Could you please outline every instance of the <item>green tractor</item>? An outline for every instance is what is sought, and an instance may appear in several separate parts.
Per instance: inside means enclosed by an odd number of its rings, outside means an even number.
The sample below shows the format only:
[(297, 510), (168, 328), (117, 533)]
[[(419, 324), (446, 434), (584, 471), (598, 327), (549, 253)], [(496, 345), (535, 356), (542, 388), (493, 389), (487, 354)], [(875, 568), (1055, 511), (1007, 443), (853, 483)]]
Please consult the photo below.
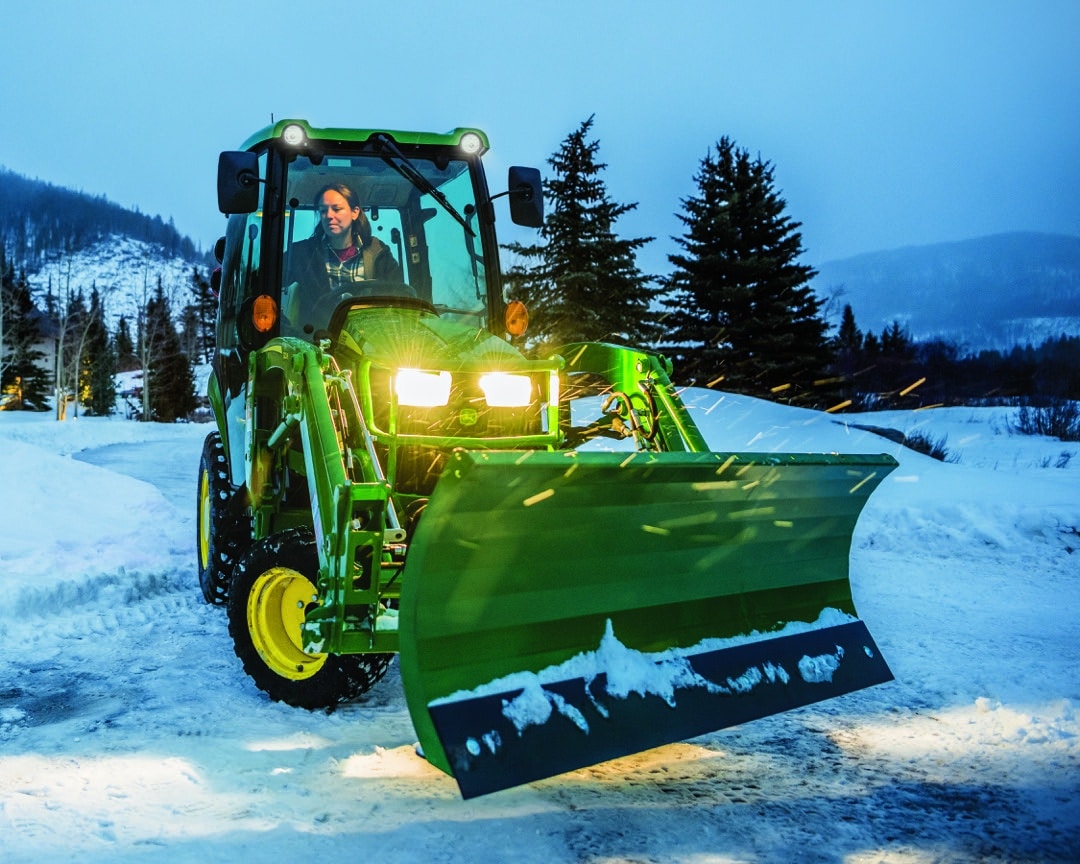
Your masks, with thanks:
[[(270, 698), (308, 709), (330, 708), (373, 687), (398, 654), (404, 691), (424, 757), (455, 778), (464, 797), (472, 797), (829, 698), (891, 679), (890, 671), (854, 608), (848, 576), (850, 537), (866, 498), (896, 463), (886, 455), (712, 453), (669, 378), (670, 363), (650, 350), (600, 343), (569, 344), (547, 359), (528, 359), (519, 348), (528, 310), (504, 299), (495, 229), (496, 200), (504, 196), (513, 222), (535, 228), (543, 224), (540, 172), (512, 166), (505, 191), (490, 193), (482, 164), (488, 138), (476, 128), (442, 134), (314, 127), (284, 119), (219, 157), (218, 206), (229, 218), (222, 242), (216, 353), (208, 391), (217, 426), (205, 441), (198, 482), (198, 570), (205, 600), (226, 606), (234, 648), (246, 672)], [(352, 251), (335, 247), (335, 202), (343, 196), (356, 228)]]

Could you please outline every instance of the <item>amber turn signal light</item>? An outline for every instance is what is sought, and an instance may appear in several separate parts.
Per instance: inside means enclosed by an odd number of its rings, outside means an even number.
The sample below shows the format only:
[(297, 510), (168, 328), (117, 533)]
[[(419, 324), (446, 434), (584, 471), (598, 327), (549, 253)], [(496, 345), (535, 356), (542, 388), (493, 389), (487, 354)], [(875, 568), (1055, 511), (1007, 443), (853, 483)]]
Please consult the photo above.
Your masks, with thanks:
[(529, 322), (529, 316), (527, 308), (521, 301), (515, 300), (508, 303), (505, 313), (505, 321), (506, 331), (513, 337), (520, 337), (526, 332)]
[(253, 302), (251, 314), (253, 324), (257, 332), (262, 333), (270, 332), (277, 320), (278, 314), (277, 303), (268, 295), (259, 295)]

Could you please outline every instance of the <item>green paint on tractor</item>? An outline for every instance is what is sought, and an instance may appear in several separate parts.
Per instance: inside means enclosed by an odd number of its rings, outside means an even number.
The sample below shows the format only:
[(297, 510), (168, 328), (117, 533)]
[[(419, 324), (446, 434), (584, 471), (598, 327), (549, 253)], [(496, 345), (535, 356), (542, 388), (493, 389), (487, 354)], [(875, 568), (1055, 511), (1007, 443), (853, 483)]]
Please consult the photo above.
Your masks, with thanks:
[[(507, 308), (499, 265), (494, 200), (505, 197), (513, 222), (535, 228), (542, 224), (542, 183), (535, 169), (510, 168), (505, 191), (491, 194), (482, 164), (489, 140), (477, 129), (440, 133), (315, 128), (289, 119), (261, 131), (219, 160), (218, 198), (229, 223), (221, 244), (217, 348), (208, 393), (217, 424), (204, 446), (198, 488), (198, 569), (204, 598), (227, 608), (230, 634), (245, 671), (270, 698), (308, 709), (328, 708), (370, 689), (399, 654), (404, 691), (424, 757), (456, 778), (464, 796), (480, 795), (888, 681), (892, 676), (855, 609), (847, 573), (852, 532), (866, 499), (897, 463), (886, 455), (712, 453), (670, 380), (670, 363), (651, 351), (610, 344), (580, 342), (538, 361), (521, 352), (520, 309)], [(319, 204), (326, 188), (351, 190), (371, 231), (358, 254), (388, 253), (394, 261), (383, 274), (301, 266), (321, 231)], [(579, 449), (597, 436), (620, 439), (623, 453)]]

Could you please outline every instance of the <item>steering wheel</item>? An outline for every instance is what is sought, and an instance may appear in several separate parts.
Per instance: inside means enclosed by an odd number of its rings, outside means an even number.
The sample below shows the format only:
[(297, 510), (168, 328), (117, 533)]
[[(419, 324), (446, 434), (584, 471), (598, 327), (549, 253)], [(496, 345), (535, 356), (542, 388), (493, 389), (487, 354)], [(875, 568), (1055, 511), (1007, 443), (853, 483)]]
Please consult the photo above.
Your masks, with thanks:
[(332, 291), (325, 294), (316, 301), (309, 314), (304, 326), (312, 326), (316, 329), (326, 326), (337, 307), (342, 303), (354, 298), (369, 299), (376, 303), (382, 298), (406, 298), (413, 299), (417, 297), (415, 290), (405, 283), (391, 280), (367, 280), (357, 283), (350, 289)]

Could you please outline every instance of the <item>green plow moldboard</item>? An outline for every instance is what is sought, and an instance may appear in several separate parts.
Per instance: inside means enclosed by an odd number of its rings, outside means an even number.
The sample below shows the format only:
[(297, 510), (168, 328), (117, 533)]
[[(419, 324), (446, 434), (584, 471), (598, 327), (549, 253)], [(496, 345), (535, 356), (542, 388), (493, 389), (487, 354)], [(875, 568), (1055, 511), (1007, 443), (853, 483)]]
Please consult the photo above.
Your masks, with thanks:
[(401, 671), (412, 720), (427, 759), (456, 778), (464, 796), (472, 797), (813, 702), (891, 679), (888, 668), (855, 610), (848, 577), (848, 558), (854, 526), (868, 496), (897, 463), (888, 455), (713, 453), (461, 452), (447, 465), (410, 547), (401, 597)]

